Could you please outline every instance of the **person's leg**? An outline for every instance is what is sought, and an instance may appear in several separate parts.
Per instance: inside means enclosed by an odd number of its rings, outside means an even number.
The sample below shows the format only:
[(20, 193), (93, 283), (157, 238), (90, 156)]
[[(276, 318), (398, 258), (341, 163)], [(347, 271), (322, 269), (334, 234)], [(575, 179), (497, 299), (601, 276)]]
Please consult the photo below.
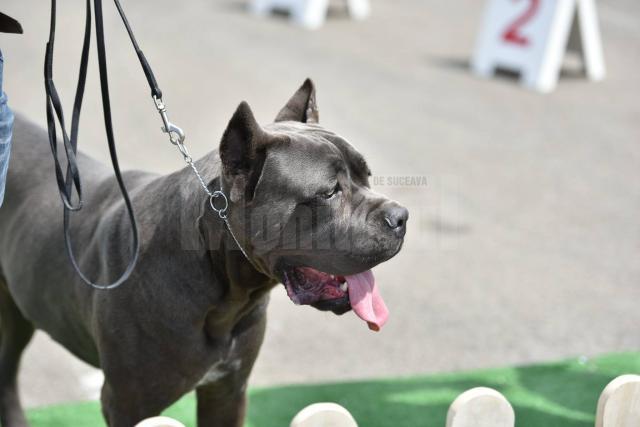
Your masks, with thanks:
[(10, 154), (12, 132), (14, 116), (7, 104), (7, 97), (3, 90), (3, 58), (1, 50), (0, 53), (0, 207), (4, 198), (5, 183)]

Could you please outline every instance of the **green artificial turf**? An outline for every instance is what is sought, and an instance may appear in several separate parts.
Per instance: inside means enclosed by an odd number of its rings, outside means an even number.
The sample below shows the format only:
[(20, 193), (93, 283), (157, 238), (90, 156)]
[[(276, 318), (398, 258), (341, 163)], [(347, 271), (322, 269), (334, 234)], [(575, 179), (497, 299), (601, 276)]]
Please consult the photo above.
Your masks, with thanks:
[[(362, 427), (444, 427), (448, 406), (462, 391), (479, 386), (492, 387), (505, 394), (514, 407), (516, 414), (516, 427), (593, 427), (597, 400), (604, 386), (616, 376), (627, 373), (640, 373), (640, 353), (624, 353), (603, 356), (591, 359), (581, 358), (556, 363), (404, 378), (315, 385), (286, 386), (251, 389), (247, 427), (287, 427), (295, 414), (308, 404), (327, 401), (339, 403), (350, 411)], [(33, 427), (104, 427), (98, 402), (89, 402), (37, 408), (27, 412)], [(163, 414), (184, 422), (188, 427), (195, 426), (195, 397), (190, 393)]]

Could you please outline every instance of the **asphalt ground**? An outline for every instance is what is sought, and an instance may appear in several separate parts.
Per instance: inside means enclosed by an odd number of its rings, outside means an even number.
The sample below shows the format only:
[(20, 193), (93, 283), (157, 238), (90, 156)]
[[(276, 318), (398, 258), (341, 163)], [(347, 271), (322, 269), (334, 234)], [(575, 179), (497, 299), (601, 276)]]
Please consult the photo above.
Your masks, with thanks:
[[(172, 120), (187, 130), (189, 148), (196, 158), (215, 148), (227, 122), (240, 100), (248, 100), (260, 122), (269, 122), (307, 75), (316, 81), (322, 124), (346, 137), (368, 158), (376, 188), (410, 207), (407, 241), (401, 255), (374, 270), (392, 316), (381, 333), (372, 333), (351, 313), (340, 318), (291, 304), (281, 287), (273, 291), (267, 337), (250, 383), (254, 385), (313, 382), (405, 375), (514, 364), (640, 348), (640, 297), (640, 102), (640, 3), (630, 0), (598, 1), (608, 75), (603, 83), (585, 81), (577, 60), (569, 58), (556, 91), (544, 96), (521, 89), (513, 78), (479, 79), (468, 68), (484, 1), (373, 0), (373, 15), (365, 22), (348, 21), (341, 3), (335, 3), (325, 28), (312, 33), (292, 26), (282, 17), (259, 19), (247, 14), (244, 1), (145, 1), (124, 3), (137, 36), (161, 84)], [(181, 158), (162, 133), (146, 82), (114, 9), (106, 2), (109, 72), (119, 153), (123, 166), (166, 173), (182, 167)], [(48, 2), (3, 0), (2, 11), (21, 20), (25, 35), (0, 35), (0, 46), (5, 57), (5, 88), (14, 109), (45, 125), (42, 67), (48, 24)], [(28, 406), (97, 397), (101, 375), (77, 360), (43, 334), (38, 334), (26, 352), (20, 376), (23, 400)], [(83, 29), (83, 0), (60, 3), (55, 78), (70, 113)], [(81, 149), (107, 162), (96, 64), (92, 61), (81, 130)]]

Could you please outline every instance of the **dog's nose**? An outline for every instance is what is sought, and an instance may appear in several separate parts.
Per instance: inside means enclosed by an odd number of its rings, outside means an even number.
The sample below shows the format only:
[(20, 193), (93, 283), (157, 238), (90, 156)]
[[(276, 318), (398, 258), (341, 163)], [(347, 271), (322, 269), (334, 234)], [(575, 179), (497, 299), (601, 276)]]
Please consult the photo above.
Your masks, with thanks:
[(385, 209), (384, 220), (387, 226), (399, 237), (403, 237), (406, 231), (406, 223), (408, 219), (409, 213), (407, 209), (401, 206), (397, 205), (393, 205)]

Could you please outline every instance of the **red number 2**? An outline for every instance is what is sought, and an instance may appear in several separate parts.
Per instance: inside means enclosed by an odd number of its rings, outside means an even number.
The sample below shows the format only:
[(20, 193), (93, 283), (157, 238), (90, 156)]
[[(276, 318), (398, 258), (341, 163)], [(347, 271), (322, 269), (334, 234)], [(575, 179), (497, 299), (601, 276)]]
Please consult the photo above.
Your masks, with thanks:
[(521, 34), (519, 33), (520, 29), (536, 15), (540, 5), (540, 0), (529, 0), (530, 4), (523, 14), (510, 24), (504, 32), (502, 37), (505, 42), (515, 44), (521, 46), (525, 46), (529, 45), (529, 39)]

